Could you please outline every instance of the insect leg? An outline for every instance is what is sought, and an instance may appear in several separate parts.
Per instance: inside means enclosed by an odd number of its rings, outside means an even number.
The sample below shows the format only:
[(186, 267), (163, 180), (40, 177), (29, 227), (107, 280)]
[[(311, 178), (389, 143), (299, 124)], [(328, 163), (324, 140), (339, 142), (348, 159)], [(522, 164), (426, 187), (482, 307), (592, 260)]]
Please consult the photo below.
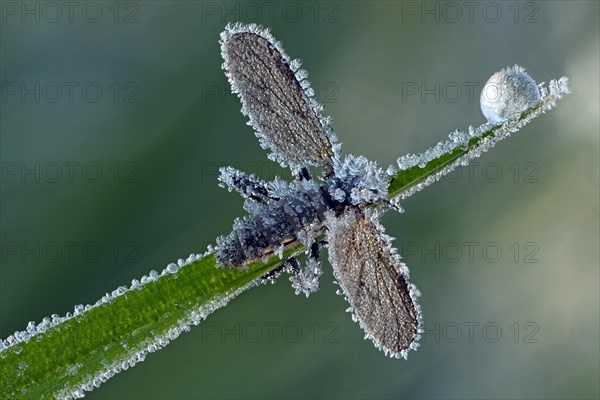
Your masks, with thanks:
[(249, 175), (231, 167), (220, 168), (220, 174), (219, 179), (221, 187), (228, 187), (230, 191), (235, 190), (241, 194), (246, 199), (251, 199), (261, 203), (266, 203), (270, 197), (265, 183), (254, 175)]
[(310, 172), (306, 167), (302, 167), (299, 172), (298, 177), (299, 180), (311, 180), (312, 178)]
[(308, 252), (305, 266), (294, 275), (289, 277), (296, 294), (304, 293), (308, 297), (311, 293), (316, 292), (319, 288), (319, 279), (322, 273), (322, 271), (319, 254), (320, 246), (320, 242), (317, 241), (310, 245)]
[(293, 276), (297, 275), (300, 271), (300, 267), (298, 262), (297, 259), (292, 257), (284, 261), (283, 266), (286, 272)]

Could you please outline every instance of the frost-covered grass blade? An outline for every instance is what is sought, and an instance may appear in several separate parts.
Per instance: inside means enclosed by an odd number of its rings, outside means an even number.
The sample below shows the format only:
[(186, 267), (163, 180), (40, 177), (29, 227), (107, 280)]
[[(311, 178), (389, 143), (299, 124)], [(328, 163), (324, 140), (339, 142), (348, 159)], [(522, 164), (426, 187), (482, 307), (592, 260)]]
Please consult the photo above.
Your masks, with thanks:
[[(211, 313), (245, 290), (260, 283), (280, 265), (280, 258), (274, 257), (265, 263), (253, 263), (244, 271), (216, 268), (214, 255), (208, 253), (204, 255), (192, 255), (186, 260), (181, 260), (176, 264), (170, 264), (161, 274), (153, 272), (139, 281), (135, 279), (129, 287), (122, 287), (105, 296), (92, 306), (76, 306), (74, 312), (62, 317), (55, 315), (38, 324), (30, 323), (27, 330), (13, 334), (0, 344), (0, 399), (18, 398), (45, 399), (58, 398), (79, 398), (117, 373), (127, 369), (144, 360), (147, 355), (162, 348), (185, 331), (198, 324)], [(292, 256), (302, 249), (296, 248), (286, 252), (284, 256)]]

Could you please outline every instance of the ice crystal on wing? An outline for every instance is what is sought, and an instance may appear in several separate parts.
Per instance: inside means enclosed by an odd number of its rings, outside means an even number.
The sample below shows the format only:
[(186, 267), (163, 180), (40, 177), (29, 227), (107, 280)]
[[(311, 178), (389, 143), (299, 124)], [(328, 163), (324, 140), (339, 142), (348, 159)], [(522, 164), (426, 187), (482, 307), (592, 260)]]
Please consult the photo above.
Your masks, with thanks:
[(328, 120), (321, 115), (322, 106), (312, 97), (314, 93), (307, 80), (308, 73), (300, 67), (300, 62), (289, 58), (282, 47), (267, 30), (254, 24), (248, 25), (238, 23), (227, 25), (226, 29), (221, 35), (221, 53), (224, 60), (223, 66), (225, 70), (233, 92), (238, 94), (242, 103), (242, 113), (249, 117), (249, 125), (253, 127), (262, 146), (273, 152), (268, 156), (283, 165), (297, 168), (308, 165), (319, 166), (329, 166), (334, 156), (332, 144), (334, 138)]
[(505, 68), (498, 72), (492, 75), (483, 88), (480, 99), (481, 109), (490, 124), (495, 125), (500, 124), (512, 117), (518, 116), (522, 112), (533, 106), (539, 102), (541, 97), (539, 89), (536, 83), (525, 71), (522, 67), (516, 65), (512, 67)]
[(416, 301), (417, 291), (408, 282), (408, 270), (391, 246), (391, 239), (384, 232), (378, 220), (379, 213), (375, 212), (366, 214), (358, 209), (348, 209), (345, 213), (339, 216), (332, 212), (327, 214), (329, 258), (333, 267), (334, 275), (351, 307), (353, 317), (365, 332), (365, 337), (371, 339), (377, 348), (384, 351), (386, 355), (397, 358), (406, 357), (409, 349), (415, 349), (421, 333), (421, 311)]

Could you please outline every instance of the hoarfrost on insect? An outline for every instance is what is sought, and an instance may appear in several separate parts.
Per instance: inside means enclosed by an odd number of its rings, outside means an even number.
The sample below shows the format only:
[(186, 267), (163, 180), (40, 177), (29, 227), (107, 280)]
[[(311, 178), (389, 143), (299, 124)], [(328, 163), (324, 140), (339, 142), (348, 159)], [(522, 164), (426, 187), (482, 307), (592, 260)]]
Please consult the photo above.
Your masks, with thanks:
[[(235, 221), (230, 234), (217, 240), (216, 256), (220, 266), (232, 268), (246, 268), (252, 261), (277, 256), (282, 260), (287, 249), (302, 243), (307, 250), (306, 266), (300, 268), (295, 258), (284, 260), (296, 293), (308, 295), (318, 290), (321, 273), (320, 245), (329, 241), (329, 260), (354, 311), (354, 317), (377, 347), (389, 355), (404, 357), (418, 339), (421, 321), (420, 310), (408, 286), (408, 274), (378, 221), (380, 214), (369, 211), (370, 206), (383, 204), (400, 209), (399, 204), (389, 202), (387, 190), (389, 176), (377, 163), (360, 156), (341, 156), (341, 147), (330, 127), (331, 119), (321, 114), (323, 107), (313, 98), (314, 92), (308, 83), (306, 70), (300, 69), (300, 62), (289, 58), (280, 44), (265, 30), (255, 25), (230, 24), (221, 36), (221, 50), (224, 60), (223, 66), (234, 93), (238, 94), (242, 103), (242, 112), (247, 116), (262, 146), (271, 151), (270, 158), (291, 169), (298, 179), (290, 183), (278, 178), (270, 183), (229, 167), (221, 169), (220, 186), (239, 192), (245, 199), (244, 207), (248, 215)], [(323, 172), (313, 179), (310, 166), (323, 167)], [(435, 154), (427, 153), (420, 156), (419, 162), (429, 161)], [(463, 143), (463, 136), (456, 134), (453, 142)], [(437, 153), (447, 150), (447, 146), (434, 149)], [(364, 268), (365, 274), (352, 274)], [(358, 286), (366, 290), (354, 290)]]
[(520, 115), (520, 113), (537, 104), (541, 98), (540, 91), (536, 82), (524, 71), (526, 70), (517, 65), (506, 68), (492, 75), (483, 88), (480, 99), (480, 104), (482, 112), (490, 124), (495, 125), (501, 124), (510, 118)]
[(304, 293), (307, 297), (312, 293), (316, 292), (319, 288), (319, 279), (322, 273), (321, 263), (319, 259), (310, 257), (307, 261), (305, 267), (291, 277), (290, 280), (294, 289), (296, 294)]
[[(298, 60), (291, 59), (268, 31), (256, 25), (229, 24), (220, 41), (225, 71), (233, 91), (241, 100), (243, 114), (247, 116), (262, 146), (270, 151), (269, 158), (292, 170), (297, 179), (289, 183), (279, 178), (269, 183), (229, 167), (221, 169), (220, 186), (239, 192), (245, 200), (244, 208), (249, 214), (234, 221), (232, 233), (218, 239), (215, 253), (219, 266), (231, 268), (247, 268), (253, 261), (270, 259), (277, 256), (285, 266), (262, 279), (272, 281), (284, 270), (291, 274), (292, 285), (296, 292), (308, 295), (318, 289), (321, 271), (319, 246), (326, 243), (333, 272), (355, 319), (375, 346), (391, 357), (406, 357), (408, 351), (417, 347), (422, 331), (421, 309), (416, 301), (420, 293), (408, 280), (408, 270), (379, 221), (383, 213), (390, 208), (403, 212), (399, 202), (477, 157), (551, 107), (569, 89), (567, 80), (551, 81), (548, 89), (539, 86), (518, 66), (507, 68), (493, 75), (484, 87), (481, 97), (481, 108), (489, 123), (463, 130), (455, 129), (447, 139), (420, 154), (407, 154), (386, 170), (362, 156), (342, 156), (341, 147), (331, 127), (331, 118), (322, 115), (323, 107), (316, 101), (305, 71)], [(285, 255), (301, 245), (306, 249), (307, 264), (301, 269), (296, 259)], [(431, 173), (413, 176), (414, 168), (427, 168)], [(310, 167), (320, 167), (323, 171), (313, 178)], [(520, 113), (534, 107), (527, 115)]]

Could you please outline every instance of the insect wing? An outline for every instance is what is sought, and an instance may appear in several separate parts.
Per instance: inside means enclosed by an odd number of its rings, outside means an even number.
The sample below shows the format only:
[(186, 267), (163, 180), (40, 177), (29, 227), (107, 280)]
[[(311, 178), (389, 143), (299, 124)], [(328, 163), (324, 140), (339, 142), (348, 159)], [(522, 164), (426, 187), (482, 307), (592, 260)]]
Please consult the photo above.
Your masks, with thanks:
[(299, 69), (299, 61), (291, 61), (269, 32), (254, 25), (245, 26), (240, 24), (229, 25), (221, 35), (221, 51), (224, 61), (223, 67), (231, 85), (233, 92), (238, 94), (242, 103), (242, 113), (249, 117), (249, 124), (254, 128), (263, 148), (272, 150), (270, 157), (284, 166), (295, 168), (307, 166), (331, 166), (334, 153), (332, 143), (334, 136), (329, 127), (329, 121), (320, 115), (321, 107), (312, 97), (312, 91), (306, 78), (306, 72)]
[(408, 269), (401, 261), (391, 245), (391, 239), (383, 233), (383, 229), (377, 220), (368, 217), (358, 209), (348, 209), (341, 217), (330, 216), (328, 222), (329, 257), (335, 277), (351, 307), (353, 319), (357, 320), (368, 338), (374, 342), (375, 346), (391, 357), (406, 357), (409, 349), (416, 349), (421, 329), (420, 306), (415, 302), (419, 294), (417, 289), (407, 281)]

